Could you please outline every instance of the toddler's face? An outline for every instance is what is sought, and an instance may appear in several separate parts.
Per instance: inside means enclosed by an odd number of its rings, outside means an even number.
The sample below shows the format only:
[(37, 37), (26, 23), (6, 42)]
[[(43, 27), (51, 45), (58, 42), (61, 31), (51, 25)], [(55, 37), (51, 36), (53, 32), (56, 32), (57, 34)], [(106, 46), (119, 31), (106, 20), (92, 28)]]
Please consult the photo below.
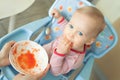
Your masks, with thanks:
[(95, 20), (94, 20), (87, 16), (83, 14), (77, 13), (75, 13), (72, 17), (70, 21), (65, 27), (63, 34), (64, 35), (65, 35), (67, 39), (73, 43), (73, 46), (80, 47), (80, 44), (83, 45), (87, 43), (87, 41), (89, 41), (92, 37), (92, 36), (95, 32), (94, 33), (94, 29), (96, 25)]

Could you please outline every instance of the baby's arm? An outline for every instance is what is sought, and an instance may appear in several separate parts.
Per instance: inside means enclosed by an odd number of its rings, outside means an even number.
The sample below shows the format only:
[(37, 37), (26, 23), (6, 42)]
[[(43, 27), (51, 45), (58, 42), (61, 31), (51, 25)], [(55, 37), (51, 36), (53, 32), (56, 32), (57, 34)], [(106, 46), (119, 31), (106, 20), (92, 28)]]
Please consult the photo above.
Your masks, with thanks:
[(48, 55), (49, 58), (49, 60), (52, 54), (52, 46), (54, 42), (53, 40), (52, 42), (51, 42), (47, 44), (43, 45), (43, 47), (46, 51)]
[(73, 62), (76, 61), (72, 59), (74, 59), (72, 55), (60, 55), (55, 53), (57, 53), (55, 50), (50, 60), (51, 67), (51, 71), (53, 75), (58, 76), (59, 75), (68, 73), (71, 69), (72, 70), (75, 63)]
[(53, 9), (52, 14), (53, 17), (57, 19), (58, 22), (62, 22), (60, 21), (64, 18), (57, 9)]
[(56, 43), (53, 44), (56, 45), (53, 51), (53, 53), (50, 59), (51, 69), (52, 73), (57, 76), (57, 75), (64, 74), (70, 71), (71, 70), (71, 66), (74, 64), (71, 64), (71, 60), (73, 59), (69, 59), (73, 57), (71, 57), (67, 58), (68, 54), (69, 55), (72, 44), (69, 40), (65, 39), (67, 38), (63, 36), (59, 38)]
[[(67, 40), (65, 36), (61, 35), (63, 36), (59, 38), (59, 41), (55, 40), (60, 44), (57, 44), (57, 48), (56, 46), (54, 50), (52, 50), (53, 52), (51, 53), (53, 53), (50, 59), (51, 69), (52, 73), (57, 76), (57, 75), (62, 74), (64, 74), (70, 71), (71, 69), (71, 65), (68, 64), (71, 64), (71, 60), (70, 59), (66, 59), (67, 52), (69, 55), (69, 53), (71, 46), (72, 43), (68, 40)], [(52, 12), (53, 18), (54, 16), (57, 20), (59, 25), (60, 25), (61, 29), (63, 28), (64, 30), (64, 28), (67, 23), (67, 22), (64, 18), (59, 12), (58, 10), (54, 9)]]
[(12, 41), (9, 41), (11, 42), (6, 43), (3, 47), (0, 52), (0, 67), (6, 66), (10, 64), (9, 60), (8, 56), (9, 58), (9, 52), (11, 48), (14, 44), (16, 42)]

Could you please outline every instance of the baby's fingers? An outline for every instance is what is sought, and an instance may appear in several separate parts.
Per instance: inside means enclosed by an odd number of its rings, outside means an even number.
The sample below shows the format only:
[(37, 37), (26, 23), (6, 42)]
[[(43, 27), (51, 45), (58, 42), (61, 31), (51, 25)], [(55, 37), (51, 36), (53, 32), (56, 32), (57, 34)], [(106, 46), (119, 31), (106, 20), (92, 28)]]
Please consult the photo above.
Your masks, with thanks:
[(73, 44), (71, 43), (73, 42), (68, 41), (66, 45), (67, 48), (68, 46), (68, 49), (71, 49)]
[(59, 18), (61, 16), (58, 10), (57, 9), (53, 9), (52, 12), (52, 16), (56, 18)]
[(52, 11), (52, 16), (54, 16), (57, 11), (58, 10), (54, 9)]

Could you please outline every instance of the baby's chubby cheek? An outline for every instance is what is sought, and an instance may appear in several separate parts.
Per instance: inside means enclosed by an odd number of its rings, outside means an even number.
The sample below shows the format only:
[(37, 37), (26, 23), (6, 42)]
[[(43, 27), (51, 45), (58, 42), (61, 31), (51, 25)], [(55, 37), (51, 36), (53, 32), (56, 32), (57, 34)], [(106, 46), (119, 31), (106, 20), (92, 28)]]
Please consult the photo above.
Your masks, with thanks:
[(75, 49), (79, 47), (80, 45), (79, 43), (79, 45), (75, 43), (73, 43), (72, 48)]
[(85, 44), (84, 40), (75, 39), (71, 42), (73, 42), (73, 44), (77, 46), (78, 45), (79, 46)]

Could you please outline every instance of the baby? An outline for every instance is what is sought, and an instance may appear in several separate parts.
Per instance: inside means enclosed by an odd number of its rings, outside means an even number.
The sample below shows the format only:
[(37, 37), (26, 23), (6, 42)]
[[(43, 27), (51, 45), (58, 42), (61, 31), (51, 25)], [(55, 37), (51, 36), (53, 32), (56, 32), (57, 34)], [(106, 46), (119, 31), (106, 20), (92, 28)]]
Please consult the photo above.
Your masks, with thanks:
[(99, 33), (104, 29), (105, 25), (104, 17), (102, 13), (96, 8), (91, 6), (87, 6), (76, 10), (71, 19), (69, 22), (60, 14), (58, 10), (54, 9), (52, 12), (54, 18), (55, 17), (57, 19), (59, 26), (63, 31), (62, 35), (55, 40), (48, 44), (44, 45), (44, 47), (50, 56), (51, 72), (56, 76), (61, 74), (65, 74), (69, 72), (70, 70), (75, 69), (80, 67), (83, 61), (86, 51), (86, 45), (91, 45), (96, 39)]

